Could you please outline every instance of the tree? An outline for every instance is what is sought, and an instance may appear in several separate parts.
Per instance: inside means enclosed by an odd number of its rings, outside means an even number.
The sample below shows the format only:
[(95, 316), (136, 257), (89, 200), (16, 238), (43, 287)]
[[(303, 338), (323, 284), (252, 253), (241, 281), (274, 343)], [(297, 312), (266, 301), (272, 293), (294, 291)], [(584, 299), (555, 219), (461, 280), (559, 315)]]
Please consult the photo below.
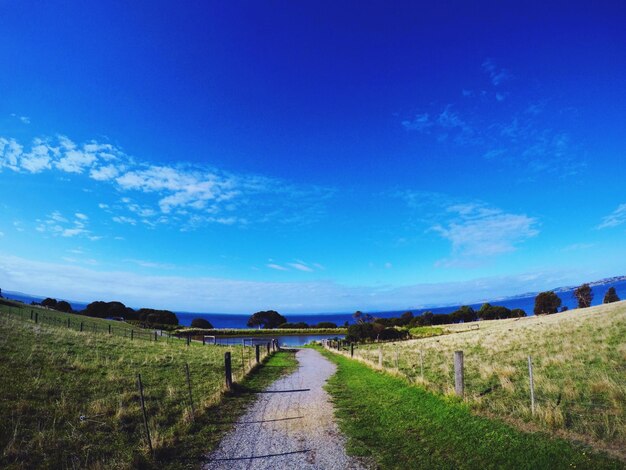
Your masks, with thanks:
[(356, 311), (353, 315), (354, 319), (357, 324), (366, 323), (372, 323), (374, 320), (373, 316), (369, 314), (365, 314), (360, 311)]
[(287, 319), (283, 316), (277, 312), (273, 310), (267, 311), (260, 311), (253, 314), (249, 319), (247, 323), (247, 327), (255, 327), (259, 326), (265, 329), (270, 329), (275, 328), (284, 323), (287, 323)]
[(66, 301), (58, 301), (55, 308), (56, 310), (67, 313), (71, 313), (73, 310), (70, 304)]
[(194, 318), (191, 323), (191, 327), (193, 328), (206, 329), (213, 329), (213, 325), (207, 320), (203, 318)]
[(45, 298), (41, 303), (42, 306), (54, 309), (57, 305), (57, 303), (56, 299), (50, 298)]
[(526, 312), (522, 309), (516, 308), (518, 309), (512, 309), (511, 312), (511, 318), (518, 318), (525, 317), (527, 316)]
[(173, 312), (166, 310), (159, 310), (147, 308), (140, 308), (136, 313), (138, 316), (140, 321), (152, 324), (177, 325), (179, 322), (177, 316)]
[(574, 296), (578, 302), (578, 308), (585, 308), (590, 307), (594, 295), (592, 290), (588, 283), (585, 283), (580, 286), (574, 290)]
[(609, 288), (605, 294), (603, 301), (603, 303), (610, 303), (620, 301), (620, 299), (616, 292), (615, 288), (613, 287), (609, 287)]
[(337, 328), (337, 324), (333, 322), (319, 322), (315, 327), (315, 328), (326, 329)]
[(405, 326), (409, 324), (413, 319), (414, 317), (413, 312), (409, 311), (407, 311), (401, 315), (399, 321), (397, 322), (399, 327), (400, 326)]
[(478, 315), (471, 306), (461, 306), (458, 310), (450, 314), (452, 322), (458, 323), (459, 322), (464, 322), (462, 323), (475, 321), (478, 319)]
[(535, 299), (534, 313), (535, 315), (544, 314), (548, 314), (557, 313), (558, 309), (561, 305), (561, 300), (554, 291), (546, 291), (538, 294)]

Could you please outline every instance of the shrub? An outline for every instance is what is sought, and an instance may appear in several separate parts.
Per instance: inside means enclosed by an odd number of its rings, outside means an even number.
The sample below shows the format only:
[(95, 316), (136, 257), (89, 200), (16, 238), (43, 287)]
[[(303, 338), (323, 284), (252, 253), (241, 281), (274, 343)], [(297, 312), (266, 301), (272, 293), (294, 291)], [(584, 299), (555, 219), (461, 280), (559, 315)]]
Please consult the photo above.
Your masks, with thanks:
[(203, 318), (194, 318), (191, 323), (191, 327), (193, 328), (206, 329), (212, 329), (214, 328), (212, 324), (207, 320)]

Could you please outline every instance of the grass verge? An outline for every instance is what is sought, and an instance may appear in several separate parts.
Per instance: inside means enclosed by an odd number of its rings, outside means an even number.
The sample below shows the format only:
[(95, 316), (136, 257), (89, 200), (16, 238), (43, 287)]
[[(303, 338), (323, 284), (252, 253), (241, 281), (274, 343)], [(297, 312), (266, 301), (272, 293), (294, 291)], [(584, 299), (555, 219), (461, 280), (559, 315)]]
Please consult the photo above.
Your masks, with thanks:
[(604, 455), (592, 452), (588, 448), (540, 433), (526, 433), (501, 422), (473, 415), (467, 405), (452, 397), (443, 397), (408, 384), (406, 380), (376, 371), (356, 361), (321, 350), (324, 355), (338, 365), (337, 373), (328, 381), (327, 389), (333, 399), (341, 429), (349, 437), (348, 450), (352, 455), (373, 457), (381, 469), (437, 469), (441, 468), (468, 469), (514, 468), (518, 469), (613, 468), (624, 468), (623, 464)]

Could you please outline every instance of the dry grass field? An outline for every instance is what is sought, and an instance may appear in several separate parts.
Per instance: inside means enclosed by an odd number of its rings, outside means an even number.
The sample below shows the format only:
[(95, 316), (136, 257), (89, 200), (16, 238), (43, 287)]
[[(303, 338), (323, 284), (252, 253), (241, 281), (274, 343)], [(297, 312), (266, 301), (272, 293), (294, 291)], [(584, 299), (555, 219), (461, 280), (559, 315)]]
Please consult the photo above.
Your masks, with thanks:
[[(383, 355), (383, 367), (391, 372), (405, 376), (413, 383), (443, 394), (454, 394), (454, 351), (463, 351), (465, 366), (465, 401), (477, 412), (506, 419), (523, 427), (544, 429), (575, 439), (583, 440), (625, 458), (626, 451), (626, 301), (583, 309), (578, 309), (547, 316), (478, 322), (446, 326), (447, 335), (393, 343), (362, 345), (355, 349), (355, 357), (378, 365), (380, 347)], [(528, 363), (529, 354), (533, 363), (536, 406), (534, 416), (531, 411)]]

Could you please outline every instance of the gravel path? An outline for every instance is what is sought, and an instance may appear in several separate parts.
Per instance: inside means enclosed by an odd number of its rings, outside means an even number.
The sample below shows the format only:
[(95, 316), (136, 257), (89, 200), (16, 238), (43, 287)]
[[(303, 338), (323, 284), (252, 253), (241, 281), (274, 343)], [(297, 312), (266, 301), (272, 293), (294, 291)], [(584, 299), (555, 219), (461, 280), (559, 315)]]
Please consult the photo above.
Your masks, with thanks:
[(223, 440), (218, 449), (209, 456), (204, 469), (364, 469), (363, 465), (345, 454), (345, 438), (340, 432), (334, 420), (333, 407), (326, 392), (322, 388), (328, 378), (335, 372), (336, 366), (313, 349), (300, 349), (296, 355), (300, 365), (297, 371), (275, 382), (263, 392), (259, 393), (258, 399)]

